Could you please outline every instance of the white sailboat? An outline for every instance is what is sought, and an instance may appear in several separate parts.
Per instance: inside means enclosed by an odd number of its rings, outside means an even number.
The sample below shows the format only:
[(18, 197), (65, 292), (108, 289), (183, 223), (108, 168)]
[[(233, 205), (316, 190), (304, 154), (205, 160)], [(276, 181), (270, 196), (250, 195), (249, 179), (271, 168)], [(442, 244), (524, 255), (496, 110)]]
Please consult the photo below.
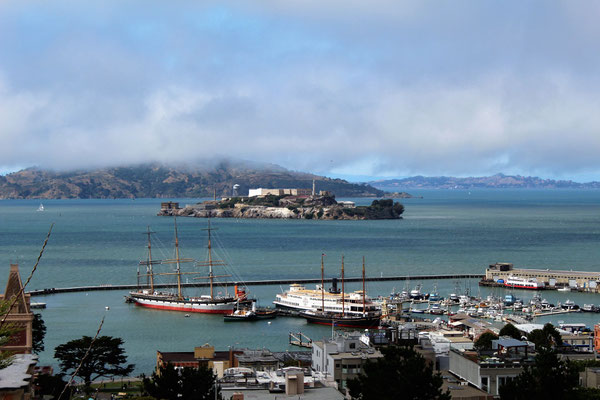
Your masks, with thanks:
[(37, 210), (38, 212), (42, 212), (45, 211), (44, 205), (41, 202)]

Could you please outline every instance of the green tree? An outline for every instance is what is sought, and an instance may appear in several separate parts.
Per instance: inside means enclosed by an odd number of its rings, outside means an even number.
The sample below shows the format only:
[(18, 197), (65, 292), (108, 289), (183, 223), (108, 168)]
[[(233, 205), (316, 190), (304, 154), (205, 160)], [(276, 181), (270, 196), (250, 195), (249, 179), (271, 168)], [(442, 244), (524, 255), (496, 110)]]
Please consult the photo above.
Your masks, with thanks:
[(536, 351), (543, 348), (548, 349), (558, 346), (562, 346), (562, 339), (560, 334), (552, 324), (546, 323), (542, 329), (537, 329), (532, 331), (527, 335), (527, 339), (535, 344)]
[(508, 323), (499, 331), (499, 336), (508, 336), (515, 339), (520, 340), (522, 340), (521, 339), (523, 335), (520, 330), (510, 323)]
[[(76, 371), (79, 366), (76, 376), (81, 378), (85, 383), (86, 391), (88, 391), (92, 381), (101, 377), (126, 376), (130, 374), (134, 368), (133, 364), (126, 365), (127, 357), (123, 348), (123, 340), (119, 338), (115, 338), (108, 336), (100, 336), (92, 343), (93, 338), (86, 336), (81, 337), (83, 338), (72, 340), (56, 347), (54, 356), (58, 361), (63, 372)], [(89, 348), (88, 357), (84, 357)]]
[(353, 399), (370, 400), (382, 400), (403, 398), (412, 400), (427, 399), (451, 400), (450, 392), (442, 392), (441, 388), (443, 380), (439, 373), (434, 373), (432, 368), (423, 357), (412, 348), (402, 347), (390, 347), (382, 349), (384, 356), (374, 361), (368, 361), (363, 367), (363, 373), (355, 379), (348, 380), (347, 385), (350, 395)]
[(475, 340), (474, 347), (478, 350), (491, 350), (492, 348), (492, 341), (497, 339), (500, 337), (494, 333), (490, 331), (485, 331), (480, 335), (476, 341)]
[(46, 331), (46, 327), (41, 315), (42, 314), (36, 313), (33, 320), (32, 327), (32, 347), (33, 353), (38, 354), (45, 350), (44, 341)]
[[(10, 342), (13, 335), (20, 330), (12, 324), (5, 321), (2, 323), (6, 315), (9, 311), (9, 308), (11, 304), (9, 300), (0, 300), (0, 347), (6, 345)], [(9, 351), (0, 351), (0, 370), (8, 366), (12, 363), (13, 359), (13, 353)]]
[[(63, 391), (67, 383), (64, 379), (64, 374), (50, 375), (44, 374), (40, 374), (35, 377), (34, 385), (36, 386), (36, 395), (41, 396), (51, 396), (55, 400), (66, 400), (70, 398), (71, 392), (72, 391), (68, 390)], [(58, 397), (63, 393), (62, 397)]]
[(545, 347), (541, 347), (532, 366), (526, 366), (523, 372), (514, 379), (499, 388), (499, 393), (502, 400), (526, 400), (549, 399), (564, 399), (566, 400), (579, 398), (578, 379), (578, 373), (576, 368), (568, 361), (563, 361), (559, 360), (555, 351)]
[[(199, 369), (186, 367), (179, 370), (174, 368), (170, 363), (165, 366), (161, 366), (158, 374), (155, 370), (150, 378), (143, 377), (143, 388), (145, 392), (156, 399), (177, 400), (197, 399), (204, 400), (210, 400), (215, 399), (215, 387), (216, 379), (212, 370), (202, 365)], [(217, 397), (221, 398), (220, 391), (220, 387), (217, 386)]]

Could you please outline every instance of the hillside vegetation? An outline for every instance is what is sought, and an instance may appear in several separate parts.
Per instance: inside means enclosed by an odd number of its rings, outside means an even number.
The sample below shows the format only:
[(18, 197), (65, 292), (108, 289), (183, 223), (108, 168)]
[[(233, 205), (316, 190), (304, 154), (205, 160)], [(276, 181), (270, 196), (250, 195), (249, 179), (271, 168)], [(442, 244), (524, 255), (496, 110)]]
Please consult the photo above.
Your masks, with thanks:
[(147, 198), (194, 197), (231, 196), (233, 184), (239, 184), (238, 195), (246, 195), (249, 188), (312, 188), (312, 179), (316, 181), (316, 191), (329, 191), (340, 197), (382, 197), (384, 192), (366, 184), (355, 184), (339, 179), (335, 179), (299, 172), (290, 171), (277, 166), (257, 166), (222, 162), (213, 166), (195, 167), (174, 167), (156, 164), (111, 168), (88, 171), (57, 172), (31, 168), (0, 177), (0, 199), (98, 198)]

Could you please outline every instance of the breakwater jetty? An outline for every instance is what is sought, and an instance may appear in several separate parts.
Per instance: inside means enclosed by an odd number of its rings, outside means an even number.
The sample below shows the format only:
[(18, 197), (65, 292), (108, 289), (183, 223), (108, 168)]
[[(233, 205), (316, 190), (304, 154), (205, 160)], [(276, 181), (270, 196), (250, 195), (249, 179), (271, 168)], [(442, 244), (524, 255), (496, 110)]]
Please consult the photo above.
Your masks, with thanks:
[[(148, 285), (126, 284), (105, 284), (103, 285), (95, 285), (74, 287), (56, 288), (49, 288), (29, 291), (31, 296), (39, 296), (64, 293), (115, 290), (132, 290), (141, 287), (145, 287)], [(365, 278), (366, 281), (400, 281), (409, 280), (418, 281), (423, 280), (460, 279), (481, 279), (485, 276), (481, 274), (437, 274), (435, 275), (387, 276), (373, 277)], [(294, 284), (292, 283), (303, 284), (320, 283), (322, 279), (285, 279), (244, 281), (238, 283), (250, 286), (275, 285)], [(182, 287), (204, 287), (209, 285), (209, 283), (182, 283)], [(363, 277), (344, 277), (345, 282), (361, 282)], [(155, 284), (154, 288), (165, 288), (176, 287), (178, 284)], [(330, 283), (336, 278), (327, 278), (323, 281)], [(232, 281), (231, 285), (236, 284)]]

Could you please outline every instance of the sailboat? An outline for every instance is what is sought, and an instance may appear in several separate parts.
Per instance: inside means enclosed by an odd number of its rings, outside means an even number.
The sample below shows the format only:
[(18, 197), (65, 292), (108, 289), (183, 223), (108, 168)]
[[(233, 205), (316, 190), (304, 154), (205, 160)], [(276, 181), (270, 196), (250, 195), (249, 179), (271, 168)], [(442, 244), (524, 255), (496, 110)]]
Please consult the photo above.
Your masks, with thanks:
[(321, 287), (322, 309), (303, 311), (299, 315), (304, 318), (310, 323), (332, 326), (356, 328), (378, 328), (381, 317), (381, 310), (376, 310), (371, 307), (367, 308), (366, 302), (365, 281), (365, 261), (363, 256), (362, 281), (363, 287), (360, 300), (346, 296), (344, 282), (344, 259), (342, 255), (342, 267), (341, 271), (342, 291), (340, 300), (341, 304), (339, 308), (342, 312), (331, 312), (323, 311), (324, 307), (324, 292), (323, 288), (324, 272), (323, 261), (321, 264)]
[[(208, 235), (208, 261), (201, 263), (189, 258), (181, 258), (179, 252), (179, 245), (177, 231), (177, 224), (175, 219), (175, 259), (163, 260), (152, 260), (151, 245), (151, 233), (149, 227), (147, 232), (148, 238), (148, 258), (144, 261), (140, 261), (139, 266), (146, 266), (146, 274), (140, 274), (138, 266), (138, 286), (140, 277), (147, 277), (149, 287), (130, 292), (127, 300), (139, 306), (156, 309), (191, 312), (201, 313), (232, 314), (239, 301), (244, 300), (245, 292), (236, 288), (235, 296), (223, 296), (214, 294), (214, 279), (231, 275), (214, 275), (213, 266), (224, 266), (225, 262), (212, 259), (211, 233), (210, 220), (207, 227)], [(182, 289), (182, 275), (190, 275), (199, 274), (199, 272), (183, 272), (180, 266), (185, 263), (195, 263), (196, 266), (209, 268), (208, 276), (193, 279), (209, 279), (210, 295), (205, 295), (194, 297), (184, 295)], [(155, 290), (155, 276), (174, 276), (177, 280), (177, 289), (175, 293)], [(159, 264), (176, 264), (175, 272), (155, 272), (153, 267)]]
[(44, 205), (41, 202), (37, 210), (39, 212), (45, 211)]

